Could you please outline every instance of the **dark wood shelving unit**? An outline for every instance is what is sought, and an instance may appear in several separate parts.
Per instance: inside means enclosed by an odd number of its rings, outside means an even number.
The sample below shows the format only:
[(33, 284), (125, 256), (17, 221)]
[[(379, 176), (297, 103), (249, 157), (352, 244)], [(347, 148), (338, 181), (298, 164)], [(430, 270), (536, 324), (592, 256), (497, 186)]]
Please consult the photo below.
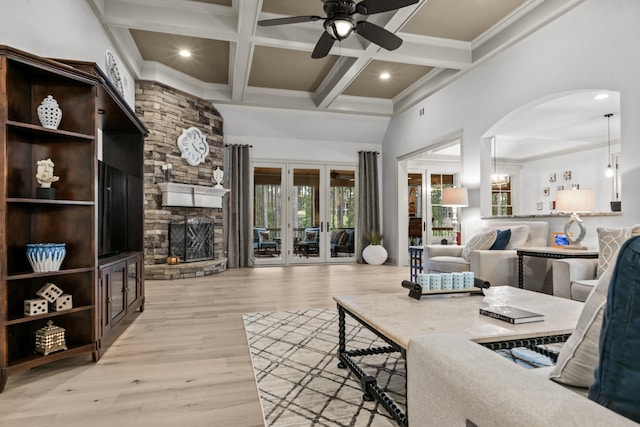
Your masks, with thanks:
[[(0, 392), (4, 389), (9, 375), (55, 361), (84, 354), (91, 354), (94, 362), (99, 359), (105, 330), (103, 322), (105, 307), (111, 297), (105, 292), (99, 261), (100, 229), (98, 213), (102, 211), (103, 195), (98, 187), (99, 161), (104, 154), (110, 157), (112, 152), (126, 153), (128, 173), (142, 179), (143, 143), (147, 130), (94, 63), (64, 62), (35, 56), (6, 46), (0, 46), (0, 175), (3, 179), (0, 188)], [(140, 234), (140, 239), (134, 238), (121, 260), (127, 273), (136, 270), (131, 281), (124, 281), (121, 292), (126, 303), (125, 315), (143, 306), (144, 296), (142, 274), (143, 194), (131, 192), (131, 210), (124, 212), (139, 229), (131, 228), (129, 232)], [(34, 273), (26, 255), (27, 243), (66, 243), (66, 255), (58, 272)], [(36, 292), (47, 283), (53, 283), (72, 297), (72, 308), (29, 316), (24, 314), (24, 300), (37, 298)], [(49, 321), (65, 329), (66, 349), (45, 356), (35, 353), (35, 333)], [(55, 199), (36, 198), (38, 184), (35, 178), (38, 160), (49, 158), (55, 163), (54, 173), (60, 180), (53, 184)], [(38, 105), (49, 95), (53, 95), (62, 110), (62, 119), (57, 130), (41, 126), (37, 113)]]

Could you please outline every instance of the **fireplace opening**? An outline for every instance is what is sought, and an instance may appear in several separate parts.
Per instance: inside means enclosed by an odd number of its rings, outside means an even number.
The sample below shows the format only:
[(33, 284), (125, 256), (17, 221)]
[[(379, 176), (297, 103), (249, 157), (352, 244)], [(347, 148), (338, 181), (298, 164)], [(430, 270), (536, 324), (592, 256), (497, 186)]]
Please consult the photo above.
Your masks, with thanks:
[(174, 256), (178, 256), (184, 262), (191, 262), (214, 259), (214, 222), (212, 219), (203, 217), (193, 217), (181, 222), (173, 222), (169, 224), (169, 255)]

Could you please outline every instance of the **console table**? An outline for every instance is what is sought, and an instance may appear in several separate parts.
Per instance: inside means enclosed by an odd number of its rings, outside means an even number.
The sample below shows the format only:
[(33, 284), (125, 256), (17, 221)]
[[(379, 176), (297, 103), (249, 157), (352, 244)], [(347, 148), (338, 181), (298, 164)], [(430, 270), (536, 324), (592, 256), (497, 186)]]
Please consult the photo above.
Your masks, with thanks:
[[(425, 298), (418, 300), (408, 297), (406, 293), (341, 296), (334, 297), (339, 312), (339, 342), (338, 349), (339, 367), (349, 369), (361, 384), (365, 400), (377, 400), (391, 415), (400, 426), (407, 426), (407, 417), (376, 383), (376, 379), (363, 371), (356, 361), (359, 356), (398, 352), (404, 357), (410, 341), (420, 336), (435, 333), (457, 333), (472, 341), (486, 345), (525, 340), (534, 340), (538, 344), (564, 341), (575, 328), (584, 304), (580, 302), (508, 286), (485, 288), (485, 296), (479, 295)], [(479, 314), (479, 308), (494, 304), (506, 304), (543, 314), (546, 319), (541, 322), (513, 324)], [(384, 347), (347, 350), (345, 318), (347, 314), (369, 329), (389, 345)]]
[(523, 267), (523, 257), (526, 256), (555, 259), (574, 258), (598, 258), (598, 250), (584, 250), (563, 248), (547, 247), (533, 247), (529, 248), (517, 248), (516, 251), (518, 258), (518, 288), (524, 288)]

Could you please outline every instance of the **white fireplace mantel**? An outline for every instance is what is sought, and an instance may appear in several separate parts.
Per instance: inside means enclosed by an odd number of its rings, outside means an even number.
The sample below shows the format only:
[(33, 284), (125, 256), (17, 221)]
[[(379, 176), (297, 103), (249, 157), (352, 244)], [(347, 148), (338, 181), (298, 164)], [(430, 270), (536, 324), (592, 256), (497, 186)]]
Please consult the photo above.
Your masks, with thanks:
[(194, 207), (217, 208), (222, 208), (222, 197), (231, 190), (228, 189), (195, 185), (165, 182), (158, 185), (162, 193), (162, 206), (169, 206)]

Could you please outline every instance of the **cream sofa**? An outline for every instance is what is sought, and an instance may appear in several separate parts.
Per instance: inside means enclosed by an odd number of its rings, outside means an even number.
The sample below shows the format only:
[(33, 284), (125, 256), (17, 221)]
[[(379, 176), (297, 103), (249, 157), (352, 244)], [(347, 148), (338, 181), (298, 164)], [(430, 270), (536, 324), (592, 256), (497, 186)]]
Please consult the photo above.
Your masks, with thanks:
[[(486, 280), (493, 286), (507, 285), (518, 286), (518, 259), (514, 245), (510, 241), (505, 250), (474, 250), (470, 252), (469, 261), (462, 257), (463, 246), (445, 245), (425, 245), (423, 252), (424, 266), (423, 271), (429, 273), (443, 273), (469, 271), (473, 271), (476, 277)], [(526, 225), (529, 229), (529, 235), (522, 245), (524, 247), (544, 247), (548, 245), (549, 227), (548, 223), (543, 221), (497, 221), (490, 220), (483, 222), (480, 231), (490, 229), (503, 229)], [(524, 281), (526, 289), (538, 291), (543, 291), (548, 268), (546, 259), (529, 257), (524, 257)]]
[(410, 426), (479, 426), (539, 427), (556, 426), (570, 427), (599, 426), (638, 426), (638, 424), (590, 400), (578, 392), (548, 379), (548, 368), (526, 369), (482, 346), (455, 334), (435, 334), (424, 336), (410, 342), (407, 354), (407, 365), (408, 379), (407, 388), (408, 406), (407, 411)]

